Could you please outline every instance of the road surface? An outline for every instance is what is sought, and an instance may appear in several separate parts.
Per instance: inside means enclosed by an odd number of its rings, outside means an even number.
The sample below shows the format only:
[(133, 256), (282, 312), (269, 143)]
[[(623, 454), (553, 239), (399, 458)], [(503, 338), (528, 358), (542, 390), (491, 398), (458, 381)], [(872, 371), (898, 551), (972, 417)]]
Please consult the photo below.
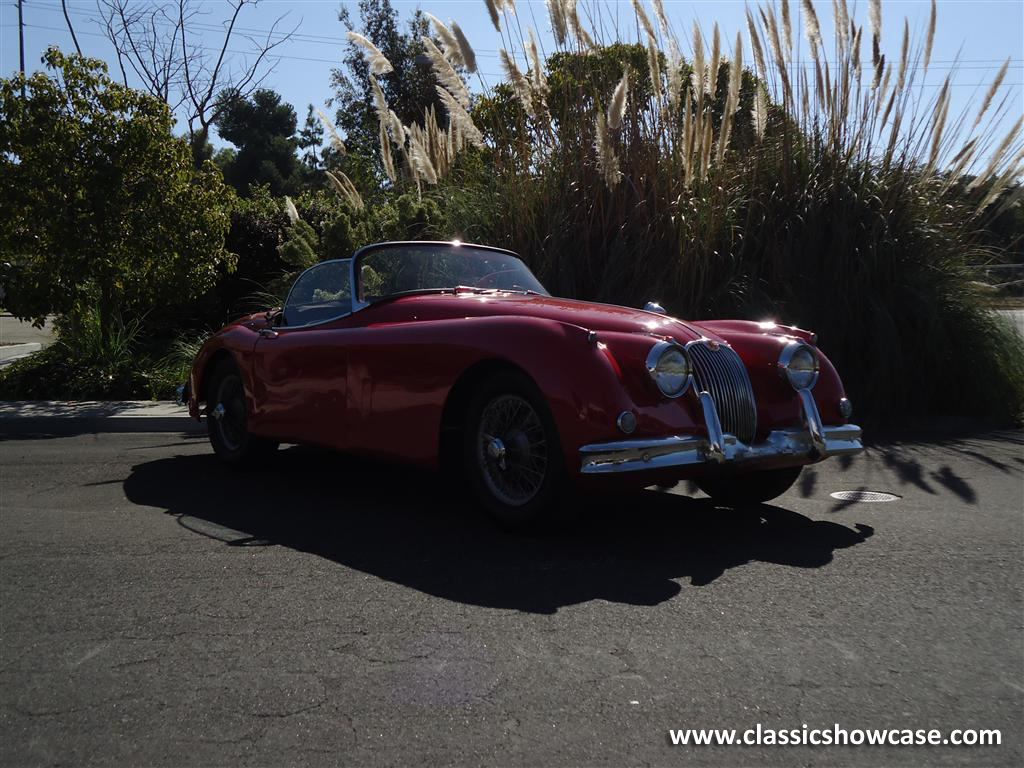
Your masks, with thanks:
[[(844, 464), (834, 461), (806, 472), (799, 486), (774, 503), (746, 513), (714, 508), (708, 500), (651, 491), (586, 504), (576, 532), (540, 539), (501, 533), (480, 520), (453, 491), (427, 475), (307, 449), (286, 449), (251, 473), (220, 468), (204, 441), (160, 433), (0, 440), (0, 765), (435, 765), (1024, 765), (1024, 642), (1024, 435), (1018, 432), (934, 445), (894, 446)], [(756, 728), (769, 728), (1001, 729), (998, 747), (671, 746), (669, 728)], [(886, 491), (903, 497), (891, 503), (840, 503), (829, 495), (844, 488)]]
[(53, 325), (51, 320), (47, 320), (42, 328), (35, 328), (31, 323), (18, 320), (5, 312), (0, 312), (0, 345), (28, 343), (39, 343), (43, 346), (47, 346), (54, 341), (55, 337)]

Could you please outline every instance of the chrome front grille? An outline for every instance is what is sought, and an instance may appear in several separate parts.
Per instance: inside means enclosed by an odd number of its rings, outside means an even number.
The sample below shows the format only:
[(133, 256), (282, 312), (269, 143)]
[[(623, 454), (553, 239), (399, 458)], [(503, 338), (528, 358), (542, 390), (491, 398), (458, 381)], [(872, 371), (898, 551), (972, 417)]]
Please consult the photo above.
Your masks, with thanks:
[(749, 376), (743, 363), (735, 351), (729, 346), (706, 340), (699, 340), (686, 345), (688, 350), (698, 391), (706, 391), (713, 397), (723, 432), (734, 434), (743, 443), (752, 443), (756, 430), (756, 406)]

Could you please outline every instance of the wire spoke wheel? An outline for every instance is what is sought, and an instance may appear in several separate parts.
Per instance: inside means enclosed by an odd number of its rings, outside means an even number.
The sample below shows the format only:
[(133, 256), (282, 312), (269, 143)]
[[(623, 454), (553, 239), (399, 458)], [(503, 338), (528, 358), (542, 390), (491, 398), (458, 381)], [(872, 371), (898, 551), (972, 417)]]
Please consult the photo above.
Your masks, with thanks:
[(219, 436), (225, 448), (230, 451), (236, 451), (242, 448), (246, 434), (246, 420), (244, 391), (240, 377), (236, 374), (230, 374), (222, 378), (217, 389), (216, 399), (212, 412), (214, 428), (218, 430)]
[(496, 396), (486, 404), (481, 414), (476, 436), (477, 458), (485, 483), (493, 495), (503, 503), (512, 506), (521, 506), (531, 501), (542, 488), (548, 470), (548, 443), (544, 427), (536, 410), (526, 399), (513, 393)]

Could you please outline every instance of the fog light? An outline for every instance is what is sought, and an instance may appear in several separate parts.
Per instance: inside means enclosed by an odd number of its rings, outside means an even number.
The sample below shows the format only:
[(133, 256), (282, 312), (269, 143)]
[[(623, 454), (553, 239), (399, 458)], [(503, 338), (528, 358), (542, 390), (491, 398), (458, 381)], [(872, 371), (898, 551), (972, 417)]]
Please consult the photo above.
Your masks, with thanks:
[(617, 417), (617, 425), (622, 432), (629, 435), (635, 431), (637, 424), (637, 420), (635, 414), (630, 411), (624, 411)]
[(839, 409), (841, 414), (844, 419), (849, 419), (852, 415), (853, 410), (851, 401), (845, 397), (840, 399), (839, 404)]

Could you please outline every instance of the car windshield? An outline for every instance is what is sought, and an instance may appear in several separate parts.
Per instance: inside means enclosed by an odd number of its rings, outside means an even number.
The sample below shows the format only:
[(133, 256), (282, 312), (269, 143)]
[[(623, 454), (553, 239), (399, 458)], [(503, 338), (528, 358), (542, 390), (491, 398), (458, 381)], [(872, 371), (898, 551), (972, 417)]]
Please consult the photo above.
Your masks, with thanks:
[(510, 253), (454, 243), (398, 243), (371, 249), (360, 258), (358, 274), (359, 296), (362, 301), (369, 302), (392, 296), (419, 292), (437, 292), (459, 288), (474, 289), (481, 291), (517, 291), (547, 295), (546, 291), (520, 259)]

